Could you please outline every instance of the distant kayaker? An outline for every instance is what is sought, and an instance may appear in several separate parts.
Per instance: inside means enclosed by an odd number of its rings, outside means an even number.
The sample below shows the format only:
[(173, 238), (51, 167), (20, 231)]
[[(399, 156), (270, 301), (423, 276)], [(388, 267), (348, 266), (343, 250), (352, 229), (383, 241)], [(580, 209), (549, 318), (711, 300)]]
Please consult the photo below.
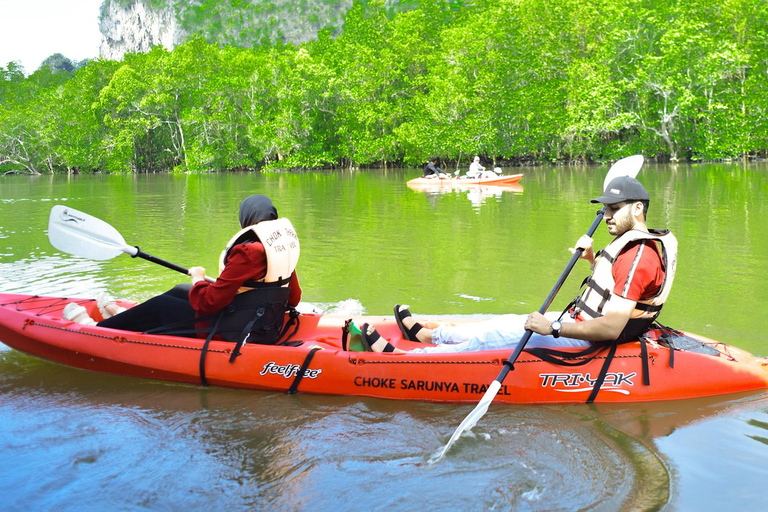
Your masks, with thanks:
[[(179, 285), (164, 293), (127, 310), (116, 305), (113, 298), (103, 293), (96, 299), (104, 320), (98, 322), (97, 326), (140, 332), (150, 332), (182, 336), (210, 334), (210, 325), (216, 325), (219, 336), (230, 341), (240, 341), (241, 336), (247, 336), (250, 343), (275, 343), (283, 327), (284, 313), (298, 304), (301, 298), (301, 290), (295, 270), (299, 255), (299, 241), (289, 220), (279, 218), (271, 199), (263, 195), (251, 195), (240, 204), (239, 218), (242, 229), (230, 240), (220, 257), (220, 276), (212, 283), (206, 281), (204, 267), (189, 268), (192, 284)], [(63, 313), (64, 318), (83, 324), (96, 324), (83, 307), (75, 303), (69, 303)]]
[(473, 162), (469, 165), (469, 170), (465, 176), (466, 178), (475, 179), (483, 177), (483, 172), (486, 168), (481, 165), (479, 156), (475, 156)]
[[(395, 306), (395, 317), (406, 339), (436, 344), (413, 352), (454, 352), (513, 348), (528, 328), (534, 332), (527, 347), (564, 346), (589, 346), (591, 342), (626, 341), (635, 340), (649, 328), (659, 313), (671, 289), (677, 260), (677, 241), (668, 230), (649, 230), (646, 225), (646, 217), (650, 201), (649, 193), (637, 179), (625, 176), (616, 178), (609, 183), (604, 194), (590, 202), (605, 204), (604, 218), (609, 232), (615, 239), (595, 255), (592, 239), (586, 235), (580, 238), (572, 252), (582, 248), (581, 258), (592, 264), (593, 271), (582, 293), (561, 313), (500, 316), (484, 322), (455, 325), (438, 325), (430, 329), (415, 321), (407, 307)], [(372, 326), (366, 326), (364, 339), (373, 352), (400, 352), (379, 335)]]
[(444, 170), (437, 166), (438, 158), (434, 157), (425, 165), (423, 177), (445, 178), (449, 178), (449, 176)]

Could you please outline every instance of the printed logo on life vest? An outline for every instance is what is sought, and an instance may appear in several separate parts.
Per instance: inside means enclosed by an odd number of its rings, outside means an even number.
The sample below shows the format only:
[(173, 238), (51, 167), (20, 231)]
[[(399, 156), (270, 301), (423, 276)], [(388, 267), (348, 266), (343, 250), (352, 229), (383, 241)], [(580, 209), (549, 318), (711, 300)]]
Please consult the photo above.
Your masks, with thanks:
[[(271, 247), (274, 246), (275, 252), (283, 252), (287, 250), (285, 243), (276, 243), (283, 238), (283, 231), (277, 229), (263, 239), (263, 244), (264, 243)], [(295, 249), (297, 246), (297, 242), (298, 238), (295, 232), (289, 228), (285, 228), (285, 233), (289, 239), (287, 243), (290, 248)]]
[[(596, 378), (592, 378), (590, 373), (585, 374), (577, 373), (544, 373), (539, 375), (542, 379), (541, 387), (545, 388), (550, 387), (560, 392), (574, 393), (585, 392), (591, 392), (597, 380)], [(604, 382), (600, 389), (602, 391), (615, 392), (627, 395), (631, 394), (628, 389), (623, 389), (624, 386), (634, 387), (633, 378), (637, 376), (636, 371), (628, 374), (621, 372), (617, 373), (607, 373)]]
[[(295, 364), (279, 365), (274, 362), (268, 362), (263, 367), (259, 375), (271, 374), (280, 375), (287, 379), (295, 377), (298, 373), (300, 369), (300, 365)], [(315, 379), (319, 377), (322, 372), (322, 369), (309, 369), (309, 368), (304, 371), (303, 377)]]
[(272, 246), (278, 239), (282, 238), (282, 234), (280, 230), (278, 229), (279, 230), (275, 230), (270, 234), (264, 238), (263, 243), (268, 244), (266, 245)]

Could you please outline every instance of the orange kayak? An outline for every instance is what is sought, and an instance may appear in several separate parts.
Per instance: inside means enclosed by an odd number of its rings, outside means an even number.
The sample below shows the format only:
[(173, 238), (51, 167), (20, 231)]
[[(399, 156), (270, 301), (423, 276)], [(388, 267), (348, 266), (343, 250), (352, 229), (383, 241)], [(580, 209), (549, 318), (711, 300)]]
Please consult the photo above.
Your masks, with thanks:
[(524, 176), (522, 174), (511, 175), (472, 179), (466, 178), (458, 178), (454, 177), (441, 179), (436, 177), (428, 178), (421, 177), (413, 179), (407, 182), (407, 185), (412, 188), (418, 188), (426, 186), (433, 187), (441, 186), (442, 187), (462, 187), (472, 185), (481, 185), (508, 186), (518, 184)]
[[(445, 354), (382, 354), (341, 350), (342, 327), (347, 318), (303, 313), (292, 346), (245, 345), (233, 363), (229, 362), (234, 343), (212, 340), (204, 360), (205, 377), (210, 385), (268, 391), (285, 392), (295, 385), (298, 392), (332, 395), (350, 395), (406, 400), (477, 403), (511, 354), (507, 350)], [(75, 368), (136, 377), (201, 384), (200, 371), (204, 340), (137, 333), (77, 324), (61, 319), (64, 306), (73, 300), (85, 306), (92, 318), (100, 319), (95, 300), (0, 294), (0, 341), (14, 349)], [(640, 342), (620, 344), (595, 402), (641, 402), (686, 399), (768, 389), (768, 362), (736, 348), (687, 333), (685, 338), (701, 349), (674, 349), (652, 342), (646, 342), (650, 385), (643, 385)], [(495, 402), (518, 403), (584, 403), (605, 360), (604, 353), (581, 367), (556, 366), (524, 351), (499, 391)], [(354, 317), (355, 324), (373, 323), (382, 335), (401, 348), (413, 348), (424, 345), (404, 340), (392, 316)], [(301, 380), (296, 378), (305, 363)]]

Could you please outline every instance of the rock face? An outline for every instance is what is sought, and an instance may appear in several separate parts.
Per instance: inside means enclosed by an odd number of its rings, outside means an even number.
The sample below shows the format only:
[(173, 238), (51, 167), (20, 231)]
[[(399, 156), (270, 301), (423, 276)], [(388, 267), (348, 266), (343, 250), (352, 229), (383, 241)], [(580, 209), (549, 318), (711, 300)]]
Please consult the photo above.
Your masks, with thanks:
[[(280, 39), (284, 42), (301, 43), (316, 37), (319, 30), (328, 27), (335, 31), (342, 29), (345, 14), (352, 5), (352, 0), (243, 0), (237, 1), (225, 0), (105, 0), (100, 14), (100, 30), (102, 34), (100, 53), (102, 58), (120, 61), (125, 53), (147, 52), (154, 46), (160, 45), (170, 50), (193, 35), (200, 35), (210, 42), (245, 47), (249, 47)], [(386, 4), (400, 6), (398, 0), (387, 0)]]
[(100, 46), (100, 57), (111, 60), (121, 60), (124, 54), (130, 52), (137, 53), (149, 51), (152, 47), (160, 45), (170, 50), (185, 39), (186, 33), (180, 28), (176, 18), (176, 10), (171, 5), (158, 9), (154, 9), (139, 1), (134, 1), (124, 6), (118, 1), (105, 0), (103, 5), (99, 22), (102, 39)]

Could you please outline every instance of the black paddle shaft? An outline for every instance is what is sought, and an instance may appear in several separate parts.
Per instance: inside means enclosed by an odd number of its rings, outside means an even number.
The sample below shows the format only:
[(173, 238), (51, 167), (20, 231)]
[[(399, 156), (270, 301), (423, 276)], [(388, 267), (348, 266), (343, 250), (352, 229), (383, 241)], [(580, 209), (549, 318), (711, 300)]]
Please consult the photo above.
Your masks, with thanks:
[(189, 275), (189, 270), (186, 268), (167, 261), (156, 257), (146, 253), (142, 252), (138, 246), (135, 246), (138, 252), (131, 257), (139, 257), (146, 260), (156, 263), (165, 267), (179, 272), (184, 274)]
[[(582, 254), (582, 249), (577, 249), (568, 264), (539, 310), (541, 314), (546, 313), (571, 271)], [(534, 331), (527, 329), (517, 345), (514, 351), (505, 363), (502, 369), (496, 379), (499, 383), (503, 382), (510, 370), (514, 370), (514, 364), (525, 347)], [(598, 211), (595, 219), (586, 234), (591, 237), (599, 226), (604, 216), (605, 211), (604, 207)]]

